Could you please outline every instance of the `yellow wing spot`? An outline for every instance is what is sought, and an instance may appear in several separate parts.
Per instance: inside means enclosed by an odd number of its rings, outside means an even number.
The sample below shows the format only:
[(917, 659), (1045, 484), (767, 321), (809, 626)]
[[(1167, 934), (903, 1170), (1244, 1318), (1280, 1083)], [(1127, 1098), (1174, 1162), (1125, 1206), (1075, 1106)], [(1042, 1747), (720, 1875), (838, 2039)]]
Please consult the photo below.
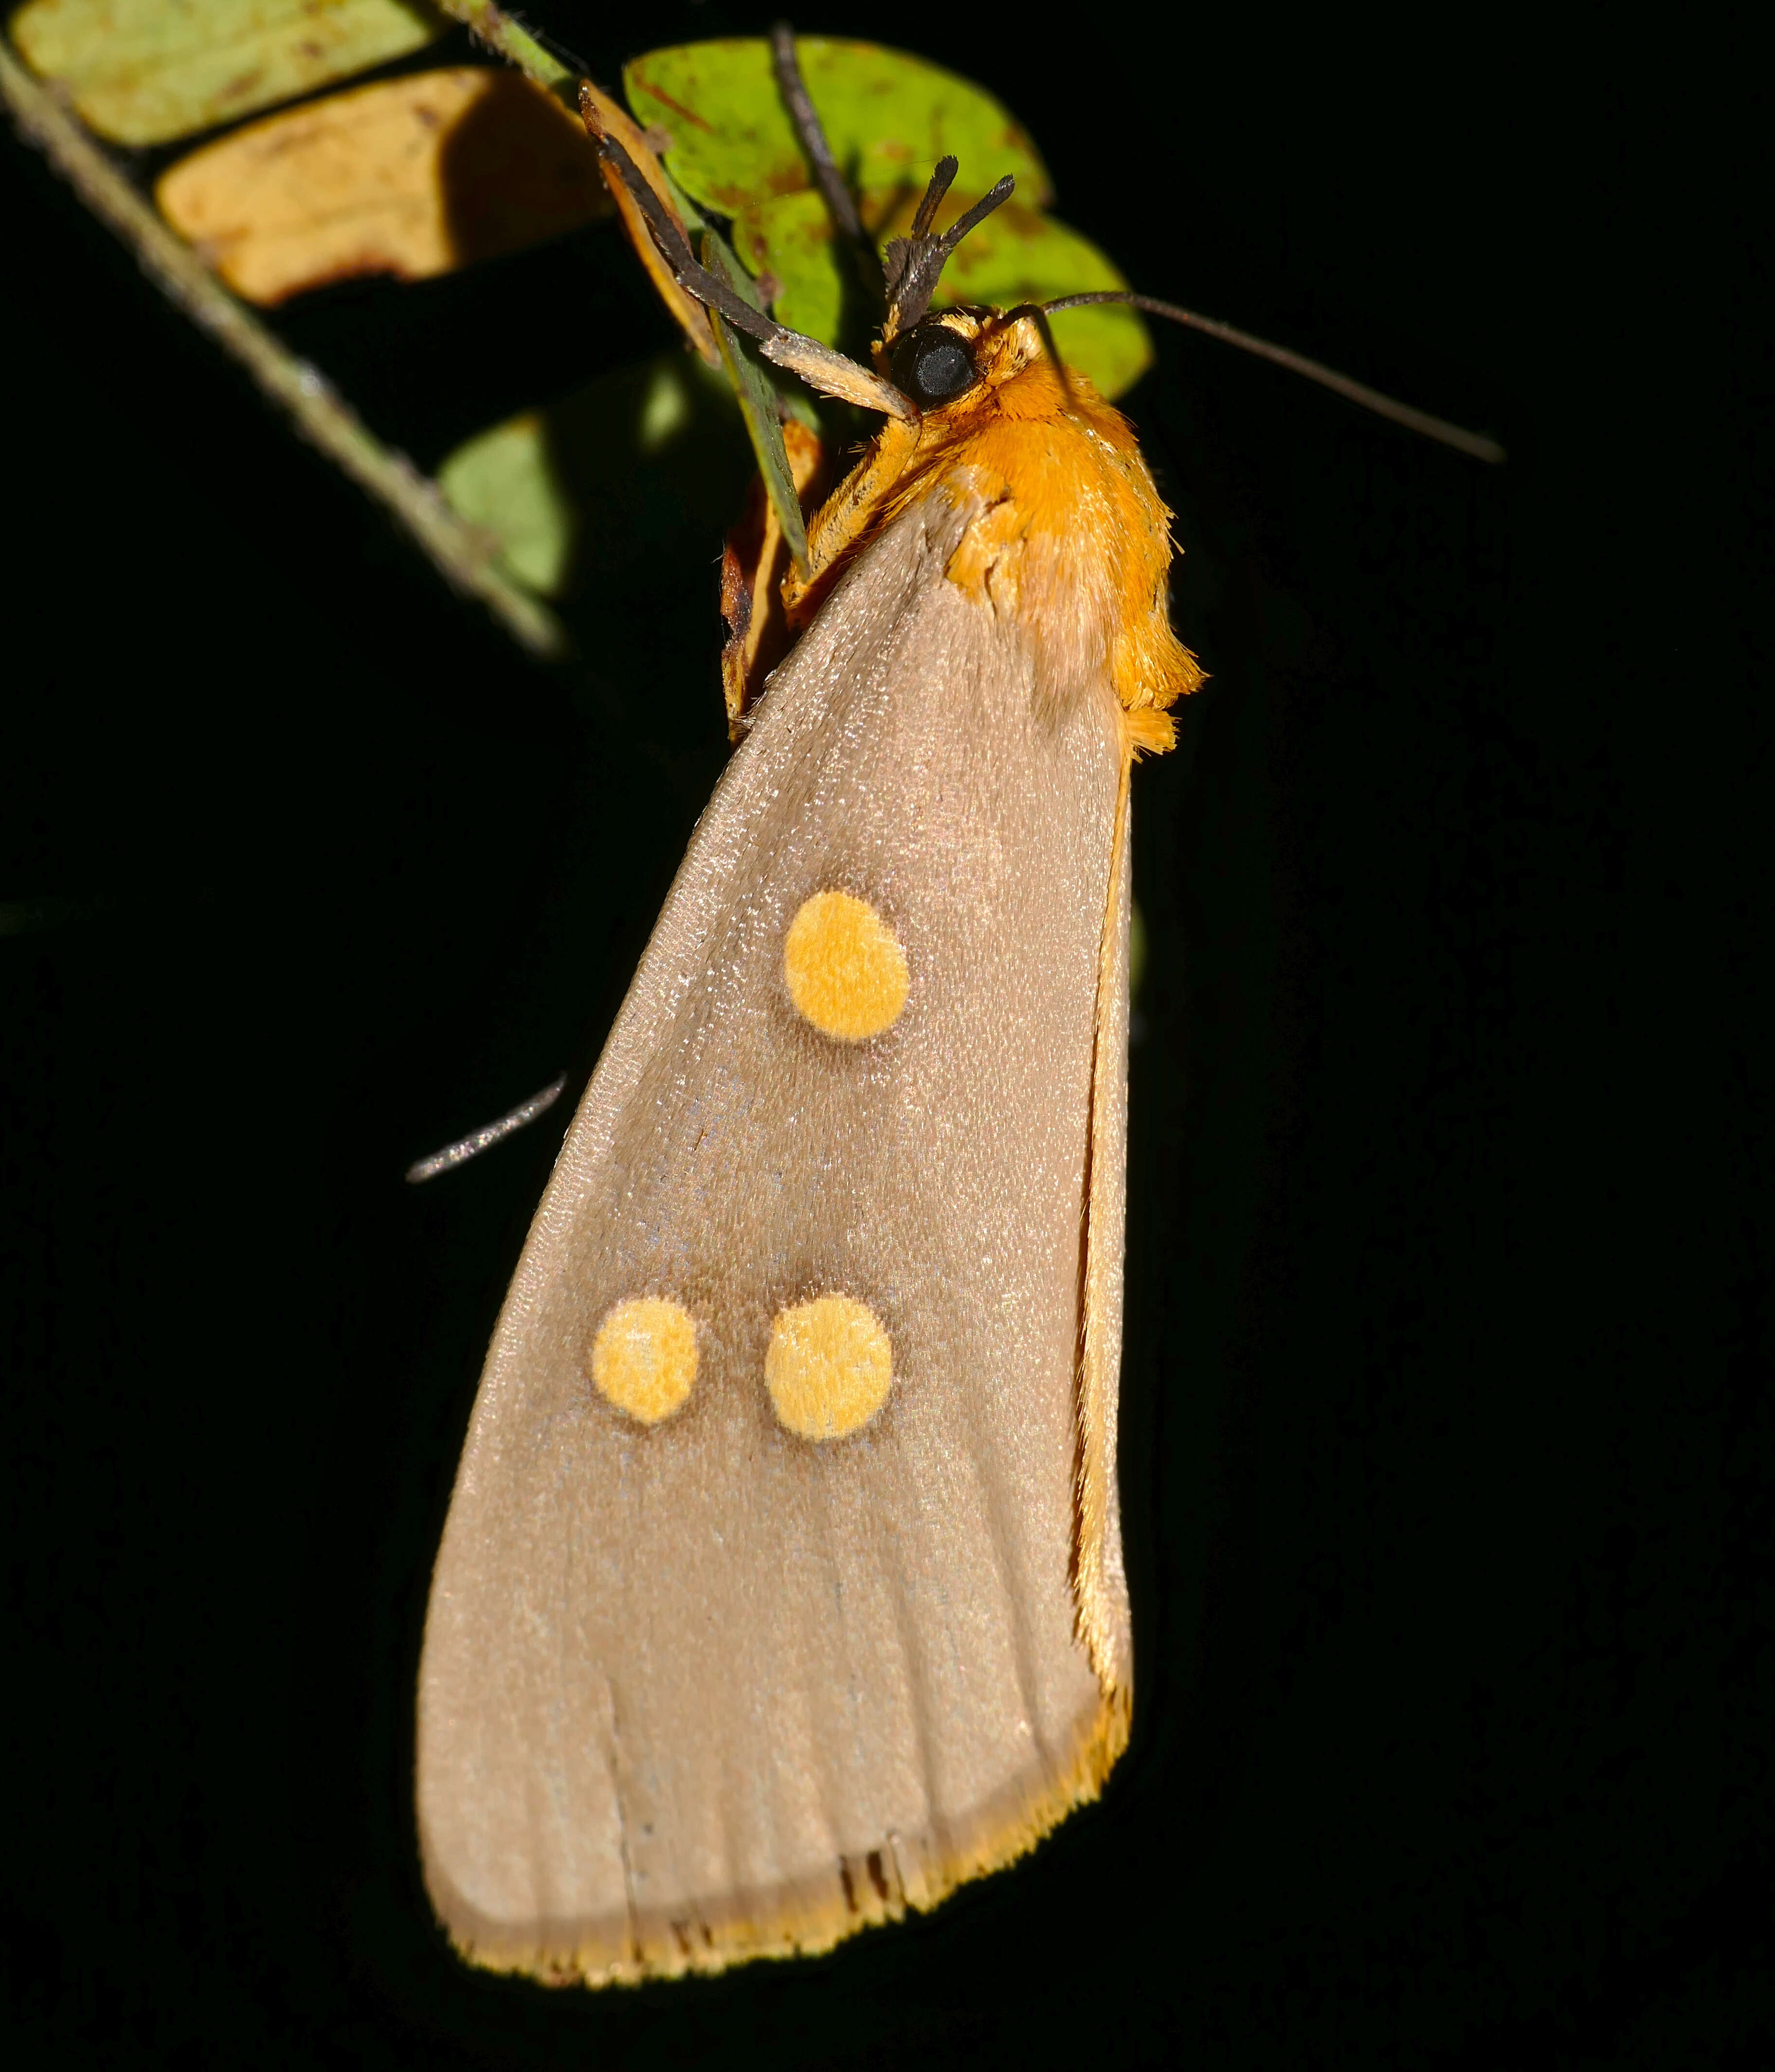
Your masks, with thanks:
[(822, 1034), (853, 1042), (877, 1035), (893, 1024), (905, 1005), (909, 976), (904, 953), (892, 928), (870, 902), (838, 890), (816, 893), (802, 904), (787, 931), (784, 952), (785, 976), (792, 1000), (802, 1016)]
[(698, 1355), (694, 1319), (682, 1306), (668, 1299), (642, 1297), (620, 1302), (607, 1314), (593, 1343), (591, 1363), (593, 1380), (602, 1394), (616, 1407), (645, 1424), (656, 1424), (682, 1407), (697, 1375)]
[(846, 1296), (830, 1293), (781, 1310), (775, 1318), (764, 1364), (766, 1383), (779, 1419), (789, 1431), (814, 1441), (845, 1437), (870, 1422), (887, 1399), (892, 1379), (892, 1346), (887, 1331), (867, 1305)]

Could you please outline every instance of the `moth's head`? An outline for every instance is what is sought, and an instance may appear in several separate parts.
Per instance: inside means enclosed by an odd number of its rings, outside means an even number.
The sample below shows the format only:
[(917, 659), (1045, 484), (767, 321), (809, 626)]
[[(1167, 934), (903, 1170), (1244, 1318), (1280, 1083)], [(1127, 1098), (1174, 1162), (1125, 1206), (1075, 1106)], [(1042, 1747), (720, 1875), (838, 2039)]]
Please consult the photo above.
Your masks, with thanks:
[(1044, 311), (1033, 304), (1005, 310), (958, 306), (933, 312), (930, 306), (947, 261), (963, 238), (1012, 193), (1015, 183), (1007, 175), (944, 233), (936, 235), (930, 228), (958, 167), (955, 158), (947, 157), (939, 163), (907, 236), (889, 241), (883, 268), (888, 310), (874, 356), (876, 369), (925, 414), (995, 388), (1045, 354), (1060, 368)]
[[(971, 405), (1037, 363), (1045, 362), (1058, 373), (1059, 364), (1044, 311), (1028, 304), (1010, 310), (957, 306), (929, 314), (877, 349), (876, 367), (925, 415)], [(1056, 380), (1062, 396), (1081, 379), (1069, 374)]]
[(924, 412), (945, 405), (977, 385), (981, 380), (984, 330), (993, 313), (954, 307), (924, 318), (883, 343), (877, 360), (883, 373)]

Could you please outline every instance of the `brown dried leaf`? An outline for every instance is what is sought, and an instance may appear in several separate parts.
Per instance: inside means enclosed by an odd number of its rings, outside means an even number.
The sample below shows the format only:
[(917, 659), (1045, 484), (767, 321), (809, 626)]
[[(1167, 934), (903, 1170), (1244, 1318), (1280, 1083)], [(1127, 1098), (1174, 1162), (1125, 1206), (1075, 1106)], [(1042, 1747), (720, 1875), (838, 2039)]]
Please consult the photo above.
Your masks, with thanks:
[(578, 121), (558, 101), (517, 74), (477, 67), (420, 73), (350, 90), (248, 125), (181, 161), (161, 177), (154, 196), (167, 221), (201, 251), (232, 289), (262, 306), (353, 274), (419, 279), (545, 240), (610, 212), (596, 155)]

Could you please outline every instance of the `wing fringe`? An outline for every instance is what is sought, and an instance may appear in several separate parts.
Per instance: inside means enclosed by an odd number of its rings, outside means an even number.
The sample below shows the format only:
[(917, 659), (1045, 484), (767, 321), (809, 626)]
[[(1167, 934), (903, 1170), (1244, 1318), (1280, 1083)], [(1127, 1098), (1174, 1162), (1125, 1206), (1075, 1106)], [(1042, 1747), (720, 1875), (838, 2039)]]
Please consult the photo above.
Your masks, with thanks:
[(1107, 1323), (1112, 1278), (1121, 1269), (1122, 1221), (1110, 1197), (1114, 1166), (1105, 1154), (1111, 1131), (1126, 1123), (1111, 1110), (1125, 1053), (1126, 1031), (1118, 1018), (1132, 755), (1125, 750), (1117, 800), (1105, 917), (1101, 941), (1095, 1013), (1086, 1184), (1080, 1355), (1077, 1394), (1077, 1456), (1073, 1583), (1078, 1633), (1106, 1693), (1128, 1703), (1132, 1694), (1125, 1587), (1108, 1557), (1120, 1336)]
[(719, 1971), (749, 1961), (823, 1954), (858, 1931), (934, 1908), (962, 1884), (1003, 1868), (1023, 1856), (1077, 1807), (1094, 1800), (1128, 1741), (1131, 1701), (1126, 1685), (1109, 1689), (1055, 1773), (1045, 1781), (1015, 1784), (988, 1803), (966, 1827), (912, 1836), (889, 1835), (874, 1850), (838, 1857), (827, 1872), (765, 1893), (742, 1896), (723, 1908), (658, 1921), (636, 1916), (611, 1922), (607, 1934), (569, 1930), (559, 1940), (514, 1943), (492, 1923), (475, 1920), (456, 1895), (433, 1885), (432, 1899), (459, 1954), (482, 1969), (529, 1974), (545, 1984), (595, 1988)]

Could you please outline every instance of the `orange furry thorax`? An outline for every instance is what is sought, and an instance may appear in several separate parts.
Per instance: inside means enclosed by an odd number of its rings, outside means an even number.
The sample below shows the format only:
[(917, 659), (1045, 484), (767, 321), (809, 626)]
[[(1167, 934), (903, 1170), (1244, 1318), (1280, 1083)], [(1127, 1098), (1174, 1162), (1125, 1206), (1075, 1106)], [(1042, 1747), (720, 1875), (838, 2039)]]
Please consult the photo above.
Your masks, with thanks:
[(1033, 646), (1039, 681), (1053, 686), (1107, 676), (1122, 710), (1124, 738), (1131, 753), (1169, 748), (1175, 729), (1164, 709), (1200, 684), (1203, 672), (1173, 634), (1168, 618), (1168, 518), (1128, 423), (1080, 374), (1059, 368), (1032, 317), (954, 310), (944, 318), (971, 346), (979, 379), (950, 403), (930, 409), (916, 425), (890, 421), (813, 518), (809, 529), (810, 574), (784, 586), (791, 619), (804, 619), (838, 568), (884, 525), (926, 495), (936, 495), (975, 512), (945, 567), (949, 579), (1023, 630)]

